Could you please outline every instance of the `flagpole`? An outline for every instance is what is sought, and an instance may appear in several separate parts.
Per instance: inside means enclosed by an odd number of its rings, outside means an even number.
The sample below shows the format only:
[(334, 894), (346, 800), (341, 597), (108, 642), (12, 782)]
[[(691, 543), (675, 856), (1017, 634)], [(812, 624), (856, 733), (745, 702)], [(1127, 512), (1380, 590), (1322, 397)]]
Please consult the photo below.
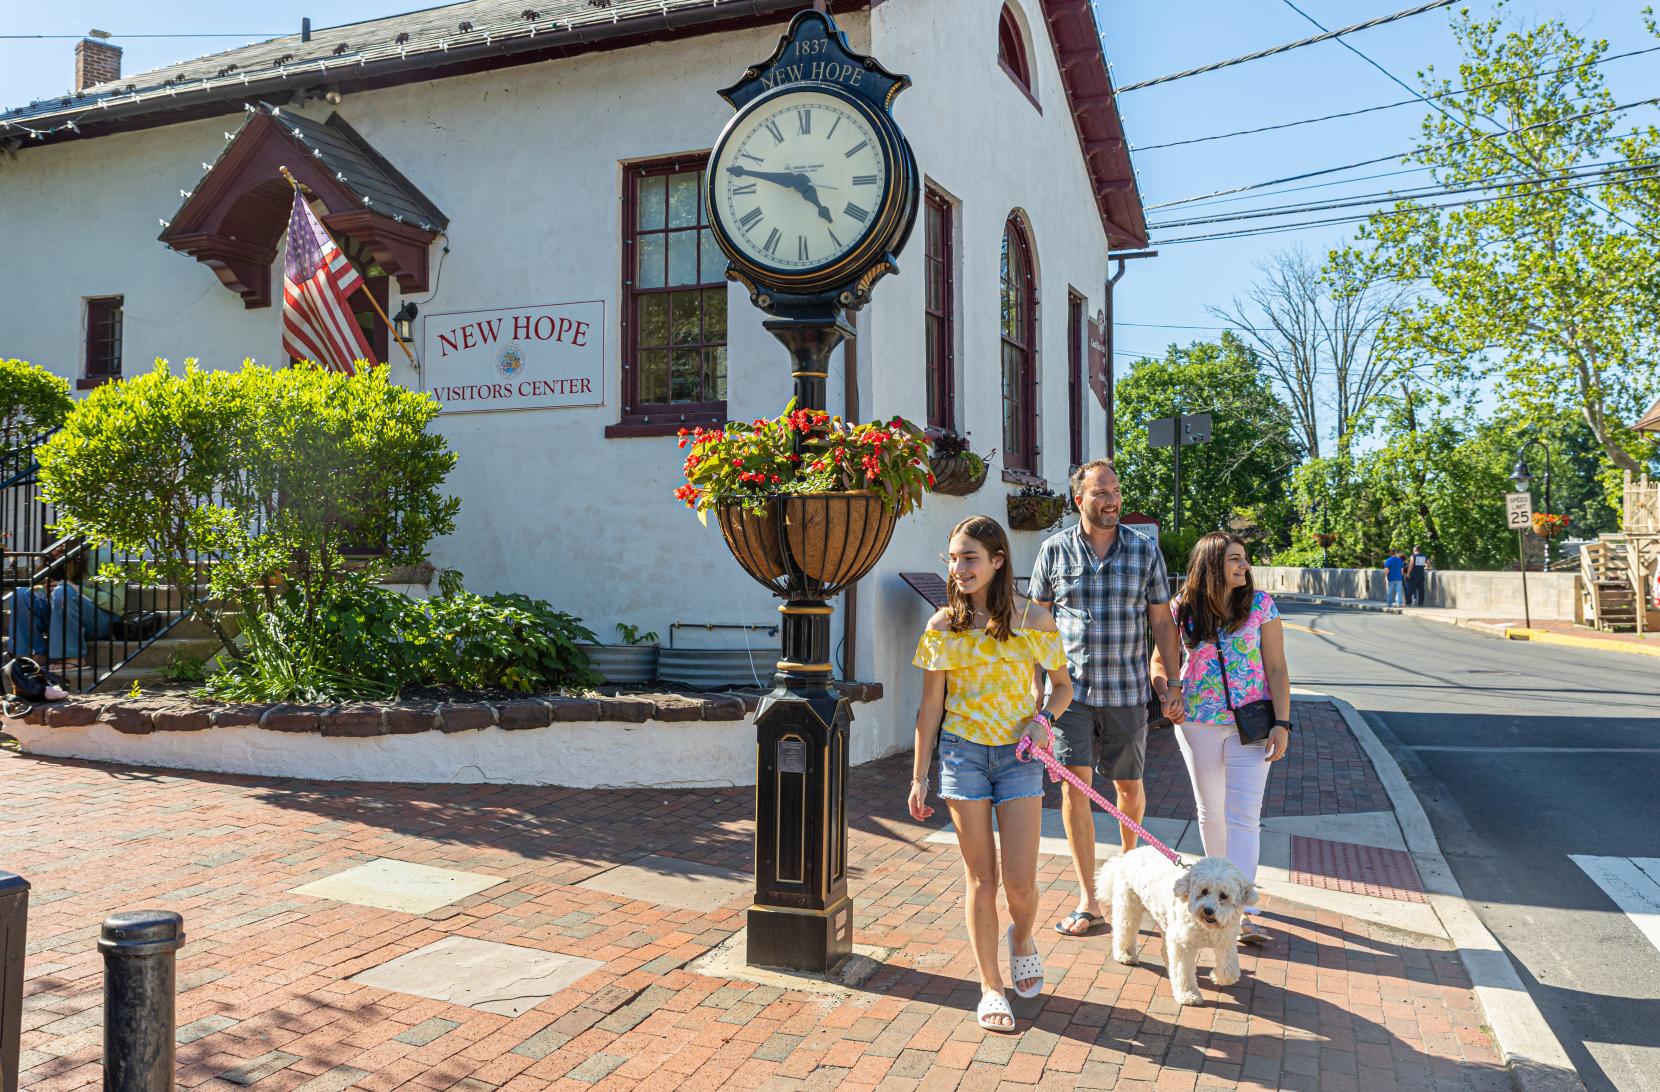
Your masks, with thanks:
[[(419, 367), (409, 347), (399, 335), (395, 327), (369, 289), (366, 278), (359, 277), (359, 287), (412, 366)], [(299, 191), (299, 184), (286, 166), (279, 166), (279, 171), (295, 191)], [(329, 235), (331, 241), (339, 248), (338, 242), (319, 217), (318, 222)]]

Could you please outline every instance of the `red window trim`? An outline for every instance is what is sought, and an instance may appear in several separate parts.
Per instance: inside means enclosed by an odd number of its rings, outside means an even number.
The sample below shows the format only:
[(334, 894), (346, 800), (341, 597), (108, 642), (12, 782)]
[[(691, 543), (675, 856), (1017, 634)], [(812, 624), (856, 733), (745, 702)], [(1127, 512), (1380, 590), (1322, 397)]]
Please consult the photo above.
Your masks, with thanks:
[(1037, 387), (1037, 283), (1032, 248), (1024, 226), (1017, 215), (1010, 215), (1005, 224), (1004, 238), (1018, 247), (1023, 266), (1025, 304), (1019, 315), (1021, 340), (1012, 340), (1003, 333), (1001, 322), (1001, 299), (1007, 285), (1000, 267), (999, 350), (999, 372), (1001, 376), (1003, 351), (1011, 345), (1023, 355), (1025, 363), (1019, 378), (1023, 397), (1023, 423), (1030, 450), (1017, 450), (1007, 434), (1006, 417), (1003, 439), (1003, 464), (1010, 470), (1036, 474), (1041, 447), (1038, 436)]
[(1087, 417), (1084, 396), (1085, 385), (1083, 348), (1086, 324), (1086, 300), (1074, 290), (1068, 289), (1068, 406), (1070, 467), (1077, 467), (1085, 461), (1085, 421)]
[[(77, 383), (78, 389), (90, 389), (108, 380), (122, 376), (122, 349), (124, 321), (123, 317), (124, 297), (119, 295), (86, 298), (86, 311), (82, 379), (90, 382), (87, 388)], [(107, 326), (114, 325), (113, 335), (99, 340), (94, 328), (100, 322)], [(113, 312), (113, 318), (108, 317), (108, 312)], [(98, 317), (102, 311), (106, 317)]]
[(998, 65), (1038, 111), (1042, 114), (1042, 106), (1035, 94), (1031, 73), (1032, 61), (1027, 39), (1009, 6), (1005, 3), (1000, 12), (998, 35)]
[(939, 254), (926, 251), (931, 239), (926, 222), (924, 226), (925, 272), (931, 283), (937, 267), (944, 281), (940, 288), (940, 308), (936, 311), (928, 307), (926, 284), (924, 295), (925, 321), (930, 345), (935, 336), (936, 325), (940, 328), (941, 356), (937, 359), (934, 375), (924, 377), (928, 385), (929, 403), (937, 412), (930, 412), (927, 424), (932, 428), (955, 429), (957, 420), (955, 372), (955, 223), (954, 210), (949, 200), (932, 186), (925, 189), (925, 217), (932, 211), (940, 216)]
[[(727, 401), (720, 400), (662, 405), (641, 403), (638, 399), (637, 336), (634, 314), (635, 241), (638, 234), (637, 179), (654, 174), (669, 174), (691, 169), (705, 170), (709, 153), (701, 152), (630, 162), (623, 165), (619, 320), (621, 324), (621, 371), (619, 387), (620, 420), (604, 428), (606, 438), (672, 436), (685, 426), (722, 424), (727, 420)], [(703, 288), (714, 287), (714, 282), (700, 282)]]

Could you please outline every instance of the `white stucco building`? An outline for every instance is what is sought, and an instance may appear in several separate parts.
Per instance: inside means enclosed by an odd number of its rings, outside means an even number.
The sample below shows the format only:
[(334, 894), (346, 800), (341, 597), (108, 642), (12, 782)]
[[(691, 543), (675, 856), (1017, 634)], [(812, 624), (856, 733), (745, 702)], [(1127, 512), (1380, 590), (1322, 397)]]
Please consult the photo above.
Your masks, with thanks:
[[(146, 370), (156, 356), (218, 367), (281, 362), (281, 236), (289, 198), (279, 159), (313, 187), (325, 218), (394, 312), (415, 300), (417, 369), (391, 347), (393, 378), (447, 398), (439, 426), (460, 458), (448, 485), (463, 500), (458, 533), (431, 546), (434, 565), (461, 569), (471, 589), (524, 591), (577, 614), (604, 636), (622, 621), (668, 636), (674, 623), (772, 624), (777, 603), (740, 571), (718, 536), (672, 499), (681, 457), (672, 433), (684, 424), (777, 415), (791, 393), (786, 357), (698, 227), (694, 185), (705, 155), (732, 111), (715, 93), (769, 53), (802, 0), (478, 0), (308, 33), (101, 83), (0, 116), (0, 233), (15, 259), (0, 266), (0, 352), (48, 367), (81, 387)], [(866, 419), (894, 414), (971, 434), (976, 452), (998, 451), (986, 486), (968, 498), (937, 496), (901, 525), (881, 565), (860, 584), (856, 609), (837, 603), (837, 656), (847, 677), (883, 683), (887, 697), (857, 710), (851, 756), (859, 762), (908, 745), (920, 681), (909, 660), (929, 608), (897, 574), (937, 570), (949, 526), (974, 511), (1005, 519), (1004, 496), (1030, 477), (1060, 486), (1073, 463), (1106, 453), (1100, 338), (1108, 251), (1145, 244), (1145, 223), (1088, 0), (863, 0), (829, 5), (852, 45), (915, 81), (894, 105), (925, 178), (927, 203), (896, 275), (881, 283), (830, 379), (830, 409)], [(449, 357), (459, 327), (493, 316), (583, 320), (593, 382), (525, 387), (496, 351)], [(734, 644), (742, 631), (677, 628), (678, 643)], [(1016, 573), (1027, 571), (1042, 533), (1014, 532)], [(106, 44), (80, 46), (87, 69), (115, 62)], [(458, 390), (482, 383), (513, 391), (504, 400)]]

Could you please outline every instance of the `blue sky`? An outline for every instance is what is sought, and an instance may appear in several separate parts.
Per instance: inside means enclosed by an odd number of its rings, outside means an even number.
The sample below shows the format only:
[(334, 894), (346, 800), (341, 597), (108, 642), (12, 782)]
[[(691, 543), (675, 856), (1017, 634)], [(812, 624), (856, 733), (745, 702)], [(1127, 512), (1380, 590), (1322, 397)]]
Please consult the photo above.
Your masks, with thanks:
[[(1132, 147), (1232, 131), (1402, 100), (1407, 93), (1334, 41), (1224, 70), (1122, 95), (1120, 105)], [(163, 4), (118, 2), (46, 5), (0, 0), (0, 25), (7, 34), (81, 34), (93, 26), (116, 34), (127, 72), (138, 71), (297, 29), (304, 14), (320, 26), (380, 17), (419, 5), (395, 0), (339, 0), (328, 6), (279, 0), (251, 7), (187, 0)], [(1423, 107), (1412, 105), (1338, 121), (1184, 147), (1133, 152), (1143, 197), (1151, 204), (1399, 152), (1416, 144)], [(1257, 264), (1278, 250), (1300, 244), (1318, 255), (1349, 238), (1353, 227), (1331, 227), (1281, 235), (1161, 247), (1159, 258), (1133, 263), (1118, 289), (1120, 369), (1128, 369), (1135, 353), (1161, 353), (1169, 342), (1215, 336), (1219, 321), (1207, 310), (1249, 290)], [(1123, 85), (1305, 37), (1318, 31), (1281, 0), (1095, 0), (1116, 82)], [(1413, 87), (1426, 65), (1451, 74), (1458, 64), (1448, 22), (1455, 6), (1352, 35), (1347, 40)], [(73, 81), (72, 39), (0, 40), (0, 103), (15, 105), (62, 91)], [(1522, 0), (1509, 6), (1509, 19), (1522, 24), (1559, 16), (1583, 34), (1608, 38), (1612, 53), (1658, 44), (1641, 25), (1641, 1), (1597, 0), (1543, 6)], [(1348, 25), (1414, 5), (1416, 0), (1298, 0), (1298, 6), (1328, 27)], [(1655, 54), (1601, 65), (1616, 102), (1660, 95)], [(1357, 180), (1291, 195), (1326, 199), (1378, 189), (1390, 180)], [(226, 32), (225, 38), (137, 38), (124, 35)], [(1471, 0), (1469, 8), (1480, 17), (1492, 11), (1493, 0)], [(1627, 120), (1657, 117), (1653, 109), (1626, 113)], [(1353, 173), (1360, 176), (1391, 168), (1384, 164)]]

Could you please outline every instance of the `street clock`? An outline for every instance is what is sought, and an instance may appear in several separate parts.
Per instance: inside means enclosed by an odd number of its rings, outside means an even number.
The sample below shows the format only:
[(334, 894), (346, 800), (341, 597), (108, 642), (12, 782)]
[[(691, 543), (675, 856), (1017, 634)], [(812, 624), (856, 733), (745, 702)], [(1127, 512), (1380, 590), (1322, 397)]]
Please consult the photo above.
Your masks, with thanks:
[(741, 81), (720, 93), (738, 109), (716, 142), (706, 174), (704, 197), (715, 239), (730, 261), (729, 276), (747, 284), (757, 305), (772, 312), (781, 297), (820, 298), (856, 309), (868, 301), (871, 286), (884, 274), (897, 270), (895, 259), (915, 222), (920, 186), (914, 155), (889, 110), (894, 97), (909, 85), (908, 77), (892, 75), (873, 59), (853, 52), (829, 18), (813, 10), (798, 14), (770, 60), (746, 71)]

